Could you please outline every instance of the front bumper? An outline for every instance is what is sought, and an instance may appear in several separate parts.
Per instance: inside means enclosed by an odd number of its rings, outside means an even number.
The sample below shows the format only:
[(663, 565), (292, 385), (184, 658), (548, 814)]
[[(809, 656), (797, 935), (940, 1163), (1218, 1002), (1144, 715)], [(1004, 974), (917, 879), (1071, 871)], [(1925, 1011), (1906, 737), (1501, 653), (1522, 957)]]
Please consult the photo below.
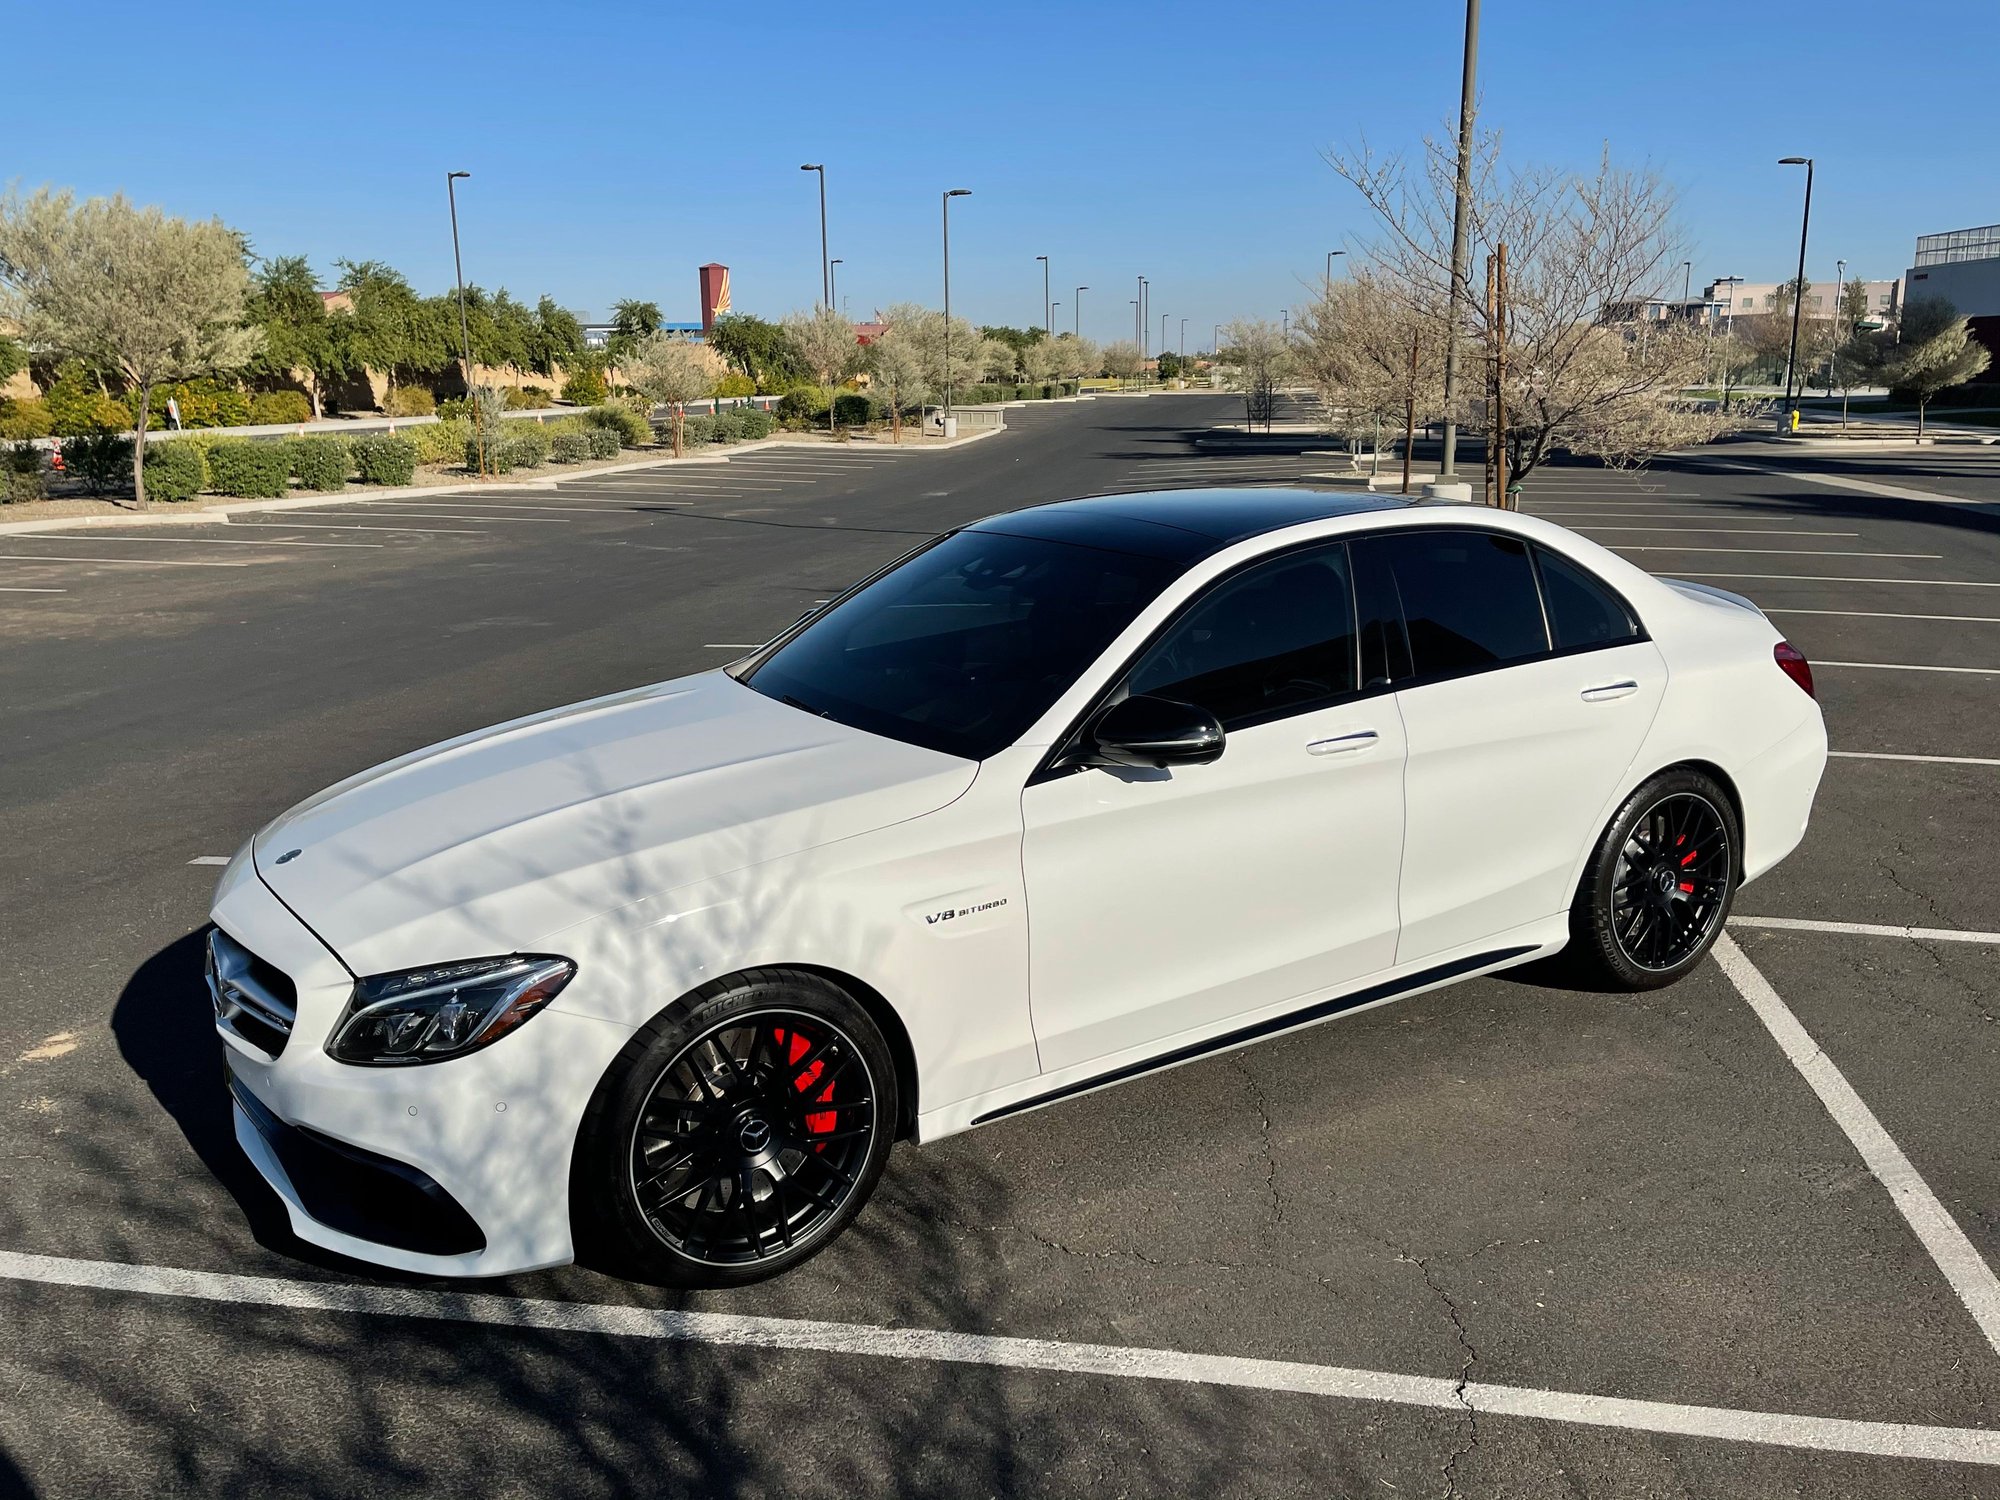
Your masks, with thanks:
[(238, 1142), (284, 1203), (294, 1232), (309, 1243), (364, 1261), (422, 1274), (468, 1276), (506, 1274), (566, 1263), (573, 1258), (568, 1192), (571, 1155), (582, 1114), (599, 1080), (631, 1033), (626, 1028), (550, 1008), (488, 1048), (447, 1062), (399, 1068), (364, 1068), (335, 1062), (323, 1048), (350, 995), (354, 978), (257, 877), (245, 855), (225, 873), (211, 917), (224, 933), (291, 979), (297, 992), (293, 1033), (275, 1055), (222, 1024), (216, 1029), (226, 1047)]

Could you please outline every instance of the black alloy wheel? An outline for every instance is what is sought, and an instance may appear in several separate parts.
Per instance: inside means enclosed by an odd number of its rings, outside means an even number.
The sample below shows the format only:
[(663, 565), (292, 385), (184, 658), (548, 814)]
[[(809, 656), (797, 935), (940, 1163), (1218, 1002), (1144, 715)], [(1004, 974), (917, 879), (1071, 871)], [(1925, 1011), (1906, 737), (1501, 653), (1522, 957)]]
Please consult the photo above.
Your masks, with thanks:
[(579, 1147), (579, 1208), (593, 1208), (626, 1264), (649, 1278), (677, 1285), (723, 1287), (762, 1279), (798, 1264), (831, 1241), (859, 1210), (876, 1183), (896, 1131), (898, 1100), (894, 1064), (874, 1022), (851, 998), (818, 976), (774, 969), (754, 972), (644, 1028), (591, 1107)]
[(1605, 831), (1587, 868), (1572, 910), (1570, 961), (1601, 987), (1628, 990), (1655, 988), (1673, 982), (1697, 964), (1722, 930), (1740, 875), (1740, 833), (1732, 803), (1710, 775), (1690, 769), (1662, 773), (1632, 793)]

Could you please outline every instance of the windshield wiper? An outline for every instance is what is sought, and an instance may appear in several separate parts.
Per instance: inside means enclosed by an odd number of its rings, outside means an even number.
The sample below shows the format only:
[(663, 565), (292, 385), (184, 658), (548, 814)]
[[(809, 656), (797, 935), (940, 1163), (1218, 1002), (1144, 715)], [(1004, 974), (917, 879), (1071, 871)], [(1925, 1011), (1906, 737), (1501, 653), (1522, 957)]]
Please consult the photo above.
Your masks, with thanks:
[(778, 694), (778, 699), (783, 703), (819, 717), (831, 719), (832, 715), (824, 710), (815, 707), (787, 694)]

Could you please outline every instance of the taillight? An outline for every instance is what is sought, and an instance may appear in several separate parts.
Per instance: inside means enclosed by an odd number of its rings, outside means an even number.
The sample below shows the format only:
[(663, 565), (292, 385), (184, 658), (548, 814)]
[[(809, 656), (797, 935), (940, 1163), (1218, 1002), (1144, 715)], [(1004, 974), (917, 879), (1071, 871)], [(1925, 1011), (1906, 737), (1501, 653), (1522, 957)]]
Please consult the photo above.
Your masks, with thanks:
[(1802, 652), (1788, 642), (1780, 641), (1773, 648), (1774, 659), (1779, 668), (1810, 696), (1816, 697), (1811, 665)]

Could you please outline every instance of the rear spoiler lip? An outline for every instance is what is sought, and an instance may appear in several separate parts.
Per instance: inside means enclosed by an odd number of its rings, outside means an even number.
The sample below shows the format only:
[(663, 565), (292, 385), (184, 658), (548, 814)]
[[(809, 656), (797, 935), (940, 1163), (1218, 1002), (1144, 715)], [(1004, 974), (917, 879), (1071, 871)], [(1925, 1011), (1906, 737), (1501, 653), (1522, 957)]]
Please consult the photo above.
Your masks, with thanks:
[(1748, 598), (1738, 594), (1708, 585), (1667, 577), (1660, 577), (1659, 582), (1685, 596), (1705, 602), (1724, 603), (1741, 609), (1761, 618), (1767, 618), (1761, 608)]

